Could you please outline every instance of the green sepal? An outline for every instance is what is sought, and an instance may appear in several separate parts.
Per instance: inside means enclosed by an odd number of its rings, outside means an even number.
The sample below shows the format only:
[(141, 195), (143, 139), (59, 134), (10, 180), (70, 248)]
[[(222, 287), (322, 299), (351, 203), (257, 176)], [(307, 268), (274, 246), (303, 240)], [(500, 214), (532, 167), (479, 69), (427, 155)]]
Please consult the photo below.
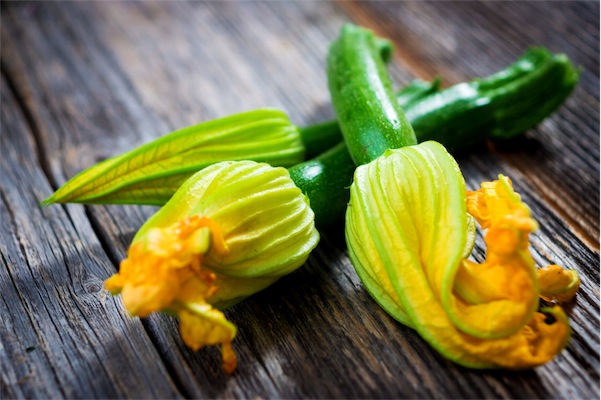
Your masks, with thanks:
[(115, 157), (106, 160), (83, 171), (68, 181), (53, 194), (42, 202), (42, 205), (65, 202), (104, 204), (136, 204), (159, 205), (165, 204), (181, 184), (194, 173), (214, 163), (229, 160), (253, 160), (279, 166), (292, 166), (304, 160), (304, 148), (298, 128), (291, 123), (284, 112), (274, 109), (260, 109), (213, 120), (175, 131), (149, 143)]

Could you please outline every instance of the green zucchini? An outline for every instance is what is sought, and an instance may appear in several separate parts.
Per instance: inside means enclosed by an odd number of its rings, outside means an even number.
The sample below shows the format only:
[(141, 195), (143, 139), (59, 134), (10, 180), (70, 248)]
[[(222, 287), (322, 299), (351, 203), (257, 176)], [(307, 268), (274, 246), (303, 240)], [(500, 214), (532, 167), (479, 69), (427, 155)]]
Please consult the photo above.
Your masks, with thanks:
[[(541, 47), (530, 49), (512, 65), (492, 76), (456, 85), (441, 91), (435, 90), (426, 95), (415, 98), (406, 104), (401, 103), (402, 96), (398, 97), (409, 121), (413, 127), (418, 141), (437, 140), (448, 148), (455, 150), (486, 139), (507, 139), (534, 127), (562, 104), (576, 86), (580, 73), (565, 55), (552, 53)], [(289, 169), (295, 183), (306, 192), (316, 216), (316, 225), (321, 228), (341, 219), (344, 215), (354, 168), (350, 164), (352, 160), (343, 146), (338, 146), (316, 160), (302, 163)], [(321, 124), (329, 130), (328, 136), (333, 139), (337, 126), (334, 121)], [(310, 169), (313, 163), (337, 166), (335, 168)]]
[(387, 149), (412, 145), (417, 143), (414, 131), (395, 97), (385, 64), (378, 51), (378, 38), (369, 30), (347, 23), (342, 29), (340, 36), (331, 46), (328, 54), (327, 71), (329, 88), (334, 108), (339, 118), (339, 123), (349, 151), (356, 165), (364, 164), (378, 157)]
[[(328, 149), (330, 149), (342, 141), (342, 134), (337, 120), (331, 120), (325, 122), (300, 128), (301, 139), (305, 147), (305, 155), (307, 159), (311, 159), (323, 153)], [(436, 79), (432, 82), (416, 79), (411, 82), (396, 94), (397, 101), (401, 107), (408, 107), (423, 98), (440, 90), (440, 79)]]
[[(344, 142), (340, 141), (337, 145), (313, 159), (289, 168), (290, 175), (295, 184), (309, 197), (311, 207), (315, 214), (315, 220), (318, 227), (323, 227), (331, 224), (341, 218), (347, 205), (349, 193), (348, 188), (351, 184), (355, 165), (348, 151)], [(438, 79), (431, 83), (419, 80), (415, 80), (397, 94), (397, 100), (400, 106), (409, 107), (413, 104), (437, 91), (439, 84)], [(312, 135), (318, 136), (318, 129), (328, 130), (328, 137), (335, 137), (334, 132), (339, 139), (341, 135), (337, 121), (332, 121), (316, 126), (310, 127)]]
[[(461, 83), (440, 91), (438, 79), (433, 83), (416, 80), (397, 94), (397, 98), (414, 130), (418, 141), (435, 140), (440, 142), (450, 149), (459, 149), (486, 139), (508, 139), (524, 132), (540, 123), (561, 105), (574, 89), (579, 79), (579, 72), (564, 54), (554, 54), (541, 47), (532, 47), (511, 65), (495, 74), (485, 78), (477, 78), (469, 82)], [(332, 146), (343, 138), (337, 121), (333, 120), (316, 125), (301, 128), (301, 136), (308, 135), (314, 138), (322, 135)], [(423, 85), (430, 85), (432, 96), (422, 96), (414, 100), (409, 104), (403, 104), (403, 97), (415, 90), (423, 90)]]
[(532, 48), (513, 64), (506, 69), (485, 79), (477, 79), (470, 82), (456, 85), (417, 102), (405, 110), (407, 117), (411, 122), (420, 141), (427, 139), (443, 142), (448, 148), (453, 149), (472, 144), (483, 139), (484, 133), (490, 138), (507, 139), (523, 132), (539, 123), (558, 107), (573, 90), (578, 81), (579, 74), (564, 54), (554, 55), (543, 48)]

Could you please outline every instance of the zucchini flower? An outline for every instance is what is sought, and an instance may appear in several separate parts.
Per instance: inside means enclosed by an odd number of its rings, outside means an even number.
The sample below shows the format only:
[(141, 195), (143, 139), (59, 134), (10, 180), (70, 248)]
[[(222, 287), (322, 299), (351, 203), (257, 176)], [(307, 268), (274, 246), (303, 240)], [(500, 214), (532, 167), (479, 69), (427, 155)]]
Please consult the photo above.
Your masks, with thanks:
[[(528, 249), (528, 235), (537, 229), (537, 223), (531, 216), (528, 208), (514, 191), (510, 179), (501, 175), (497, 181), (483, 183), (481, 189), (466, 192), (464, 180), (455, 161), (438, 142), (426, 142), (421, 144), (388, 151), (373, 161), (357, 168), (351, 188), (351, 198), (346, 217), (346, 236), (351, 260), (368, 291), (387, 312), (400, 322), (414, 329), (442, 355), (462, 365), (477, 368), (529, 368), (548, 362), (566, 345), (570, 335), (568, 319), (560, 306), (538, 309), (539, 295), (549, 300), (566, 301), (577, 291), (579, 281), (576, 273), (554, 265), (537, 271)], [(469, 247), (467, 212), (485, 230), (486, 260), (481, 264), (466, 259), (465, 249)]]
[(162, 311), (176, 315), (180, 321), (180, 331), (183, 341), (195, 350), (207, 345), (221, 344), (224, 371), (232, 373), (236, 366), (236, 357), (230, 345), (236, 334), (236, 327), (218, 310), (232, 305), (261, 290), (302, 265), (319, 240), (319, 235), (314, 226), (314, 215), (306, 198), (291, 180), (286, 169), (252, 161), (232, 161), (214, 164), (195, 174), (185, 182), (169, 201), (141, 227), (134, 238), (125, 260), (121, 263), (119, 272), (106, 281), (105, 286), (114, 295), (121, 294), (125, 306), (132, 315), (144, 317), (155, 311)]
[[(514, 191), (508, 178), (500, 176), (498, 181), (483, 184), (481, 190), (466, 192), (465, 183), (456, 162), (441, 144), (431, 141), (417, 145), (416, 135), (404, 112), (393, 100), (392, 84), (378, 53), (378, 38), (369, 30), (348, 24), (341, 29), (340, 36), (330, 48), (328, 59), (328, 80), (333, 102), (350, 155), (357, 164), (347, 209), (345, 232), (351, 261), (370, 294), (392, 316), (402, 323), (413, 328), (442, 355), (462, 365), (477, 368), (528, 368), (547, 362), (563, 348), (568, 341), (570, 330), (566, 315), (558, 306), (537, 311), (540, 293), (553, 300), (567, 299), (578, 287), (577, 275), (555, 266), (537, 272), (528, 250), (528, 235), (538, 227), (528, 208)], [(487, 247), (486, 262), (479, 264), (467, 259), (473, 245), (474, 222), (486, 230), (485, 241)]]

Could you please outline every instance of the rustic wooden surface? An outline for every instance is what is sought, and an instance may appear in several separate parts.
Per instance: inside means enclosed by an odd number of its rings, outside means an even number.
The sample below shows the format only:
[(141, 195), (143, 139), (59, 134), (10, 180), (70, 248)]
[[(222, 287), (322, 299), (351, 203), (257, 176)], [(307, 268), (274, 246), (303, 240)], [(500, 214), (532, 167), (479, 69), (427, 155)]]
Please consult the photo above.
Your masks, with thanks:
[[(76, 2), (5, 2), (1, 4), (1, 109), (0, 242), (2, 265), (0, 272), (0, 369), (2, 398), (306, 398), (599, 398), (599, 2)], [(502, 172), (511, 177), (542, 226), (532, 240), (533, 257), (541, 265), (554, 262), (580, 271), (583, 286), (569, 309), (574, 333), (570, 344), (554, 361), (533, 370), (519, 372), (467, 370), (441, 358), (414, 332), (388, 317), (365, 292), (346, 255), (342, 223), (322, 232), (322, 241), (303, 268), (226, 312), (240, 330), (234, 345), (240, 365), (233, 377), (221, 373), (218, 352), (213, 347), (194, 353), (182, 345), (174, 319), (160, 314), (143, 320), (130, 318), (119, 300), (105, 294), (102, 281), (115, 272), (136, 230), (155, 209), (148, 207), (59, 205), (41, 209), (37, 204), (75, 173), (103, 159), (186, 125), (266, 105), (283, 108), (299, 126), (332, 117), (324, 70), (327, 47), (345, 21), (360, 23), (395, 41), (396, 50), (391, 71), (397, 87), (415, 77), (443, 76), (445, 85), (492, 73), (513, 62), (529, 45), (543, 45), (556, 52), (564, 52), (582, 68), (581, 83), (564, 106), (550, 118), (520, 138), (503, 143), (487, 143), (457, 155), (470, 189)], [(479, 238), (476, 255), (483, 254)]]

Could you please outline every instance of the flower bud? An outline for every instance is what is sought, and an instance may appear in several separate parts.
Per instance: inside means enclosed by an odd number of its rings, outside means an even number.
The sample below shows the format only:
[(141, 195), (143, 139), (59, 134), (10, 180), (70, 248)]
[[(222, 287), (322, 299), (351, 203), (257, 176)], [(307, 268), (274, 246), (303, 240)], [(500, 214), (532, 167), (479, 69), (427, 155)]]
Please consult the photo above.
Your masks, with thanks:
[[(374, 161), (357, 169), (351, 189), (351, 198), (346, 217), (346, 236), (351, 260), (368, 291), (387, 312), (402, 323), (413, 328), (445, 357), (466, 366), (478, 368), (498, 367), (525, 368), (542, 364), (557, 354), (566, 345), (570, 332), (567, 318), (559, 306), (537, 312), (539, 294), (538, 279), (534, 263), (528, 251), (528, 234), (538, 227), (528, 208), (514, 191), (508, 178), (501, 176), (498, 181), (483, 183), (481, 190), (466, 193), (464, 180), (455, 161), (439, 143), (426, 142), (419, 145), (389, 151)], [(484, 238), (488, 248), (486, 262), (479, 264), (465, 259), (465, 249), (469, 248), (468, 227), (471, 218), (466, 218), (466, 211), (487, 231)], [(546, 286), (563, 293), (573, 280), (572, 274), (567, 274)], [(545, 322), (545, 313), (554, 315), (554, 323)]]
[(236, 329), (217, 308), (227, 307), (257, 292), (301, 266), (318, 243), (319, 235), (314, 226), (314, 215), (306, 198), (291, 180), (286, 169), (252, 161), (228, 161), (209, 166), (186, 180), (170, 200), (142, 226), (134, 238), (126, 259), (121, 264), (120, 272), (107, 280), (106, 287), (114, 294), (122, 293), (125, 307), (134, 315), (145, 316), (154, 311), (169, 311), (179, 316), (182, 338), (190, 347), (197, 349), (205, 345), (221, 343), (225, 370), (231, 372), (235, 366), (235, 356), (229, 344), (235, 335)]
[(259, 109), (205, 122), (178, 130), (132, 150), (104, 161), (81, 172), (67, 182), (41, 204), (43, 205), (72, 202), (92, 204), (137, 204), (164, 205), (183, 182), (193, 174), (209, 165), (225, 160), (251, 160), (270, 163), (271, 165), (288, 167), (303, 161), (305, 150), (299, 129), (291, 123), (284, 112), (274, 109)]

